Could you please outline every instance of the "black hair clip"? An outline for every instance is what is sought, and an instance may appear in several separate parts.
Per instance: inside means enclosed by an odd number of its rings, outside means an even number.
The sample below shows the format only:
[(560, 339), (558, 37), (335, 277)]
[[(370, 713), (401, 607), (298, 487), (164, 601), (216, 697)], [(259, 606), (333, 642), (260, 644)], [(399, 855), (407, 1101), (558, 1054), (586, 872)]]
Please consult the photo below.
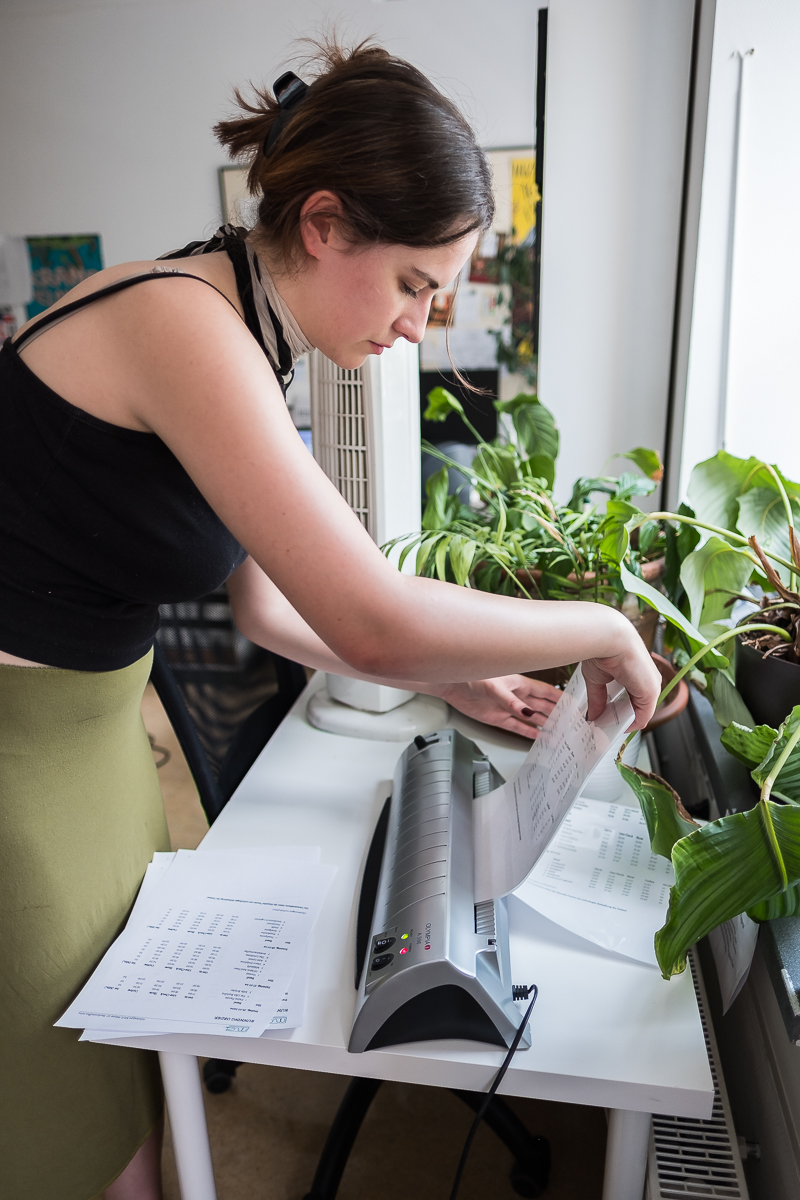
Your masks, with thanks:
[(273, 85), (273, 89), (280, 111), (265, 140), (263, 150), (265, 157), (270, 153), (295, 107), (302, 101), (308, 90), (308, 85), (298, 78), (293, 72), (289, 71), (280, 76)]

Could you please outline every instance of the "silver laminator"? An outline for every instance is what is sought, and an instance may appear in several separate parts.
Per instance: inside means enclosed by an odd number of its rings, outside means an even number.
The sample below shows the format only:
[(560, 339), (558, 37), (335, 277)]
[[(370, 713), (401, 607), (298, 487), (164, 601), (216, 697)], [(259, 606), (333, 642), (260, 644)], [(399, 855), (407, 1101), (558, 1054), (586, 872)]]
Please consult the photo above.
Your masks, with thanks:
[[(468, 1039), (509, 1047), (521, 1020), (511, 981), (506, 900), (502, 899), (475, 904), (473, 882), (473, 800), (504, 782), (480, 748), (452, 728), (416, 738), (401, 756), (395, 776), (393, 793), (381, 813), (365, 865), (358, 916), (356, 979), (358, 998), (348, 1050), (355, 1052), (414, 1041), (445, 1038)], [(526, 1028), (519, 1048), (530, 1047), (530, 1034)]]

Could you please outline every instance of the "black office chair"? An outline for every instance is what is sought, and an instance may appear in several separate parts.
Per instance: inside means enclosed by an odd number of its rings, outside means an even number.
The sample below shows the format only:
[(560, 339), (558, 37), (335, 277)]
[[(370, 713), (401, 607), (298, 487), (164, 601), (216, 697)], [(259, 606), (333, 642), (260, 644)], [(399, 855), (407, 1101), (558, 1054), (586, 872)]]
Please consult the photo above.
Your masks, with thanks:
[[(300, 665), (249, 643), (234, 627), (227, 595), (223, 589), (199, 600), (160, 607), (161, 624), (155, 643), (151, 679), (176, 735), (192, 775), (208, 822), (211, 826), (306, 684), (305, 670)], [(203, 1074), (207, 1090), (221, 1093), (229, 1088), (239, 1062), (209, 1059), (204, 1065)]]
[(305, 669), (298, 664), (251, 644), (235, 629), (225, 589), (198, 600), (160, 607), (161, 625), (157, 635), (151, 678), (184, 753), (209, 824), (211, 825), (305, 686)]

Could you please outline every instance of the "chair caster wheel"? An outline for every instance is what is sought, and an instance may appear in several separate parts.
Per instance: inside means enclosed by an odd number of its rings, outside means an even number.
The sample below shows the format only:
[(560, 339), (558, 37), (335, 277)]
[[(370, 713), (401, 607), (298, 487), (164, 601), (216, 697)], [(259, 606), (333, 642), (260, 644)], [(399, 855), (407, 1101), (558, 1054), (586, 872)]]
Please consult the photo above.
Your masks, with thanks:
[(226, 1060), (210, 1059), (204, 1064), (202, 1072), (205, 1086), (211, 1094), (222, 1094), (230, 1089), (237, 1069), (241, 1063)]

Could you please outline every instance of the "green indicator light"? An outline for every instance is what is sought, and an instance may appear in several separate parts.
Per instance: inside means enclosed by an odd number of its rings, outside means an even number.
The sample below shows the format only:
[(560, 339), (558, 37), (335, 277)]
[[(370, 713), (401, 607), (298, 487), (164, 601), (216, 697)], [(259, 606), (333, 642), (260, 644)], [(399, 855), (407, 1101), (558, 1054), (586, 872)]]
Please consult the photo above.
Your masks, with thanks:
[(401, 937), (401, 940), (405, 940), (409, 937), (408, 933), (404, 933)]

